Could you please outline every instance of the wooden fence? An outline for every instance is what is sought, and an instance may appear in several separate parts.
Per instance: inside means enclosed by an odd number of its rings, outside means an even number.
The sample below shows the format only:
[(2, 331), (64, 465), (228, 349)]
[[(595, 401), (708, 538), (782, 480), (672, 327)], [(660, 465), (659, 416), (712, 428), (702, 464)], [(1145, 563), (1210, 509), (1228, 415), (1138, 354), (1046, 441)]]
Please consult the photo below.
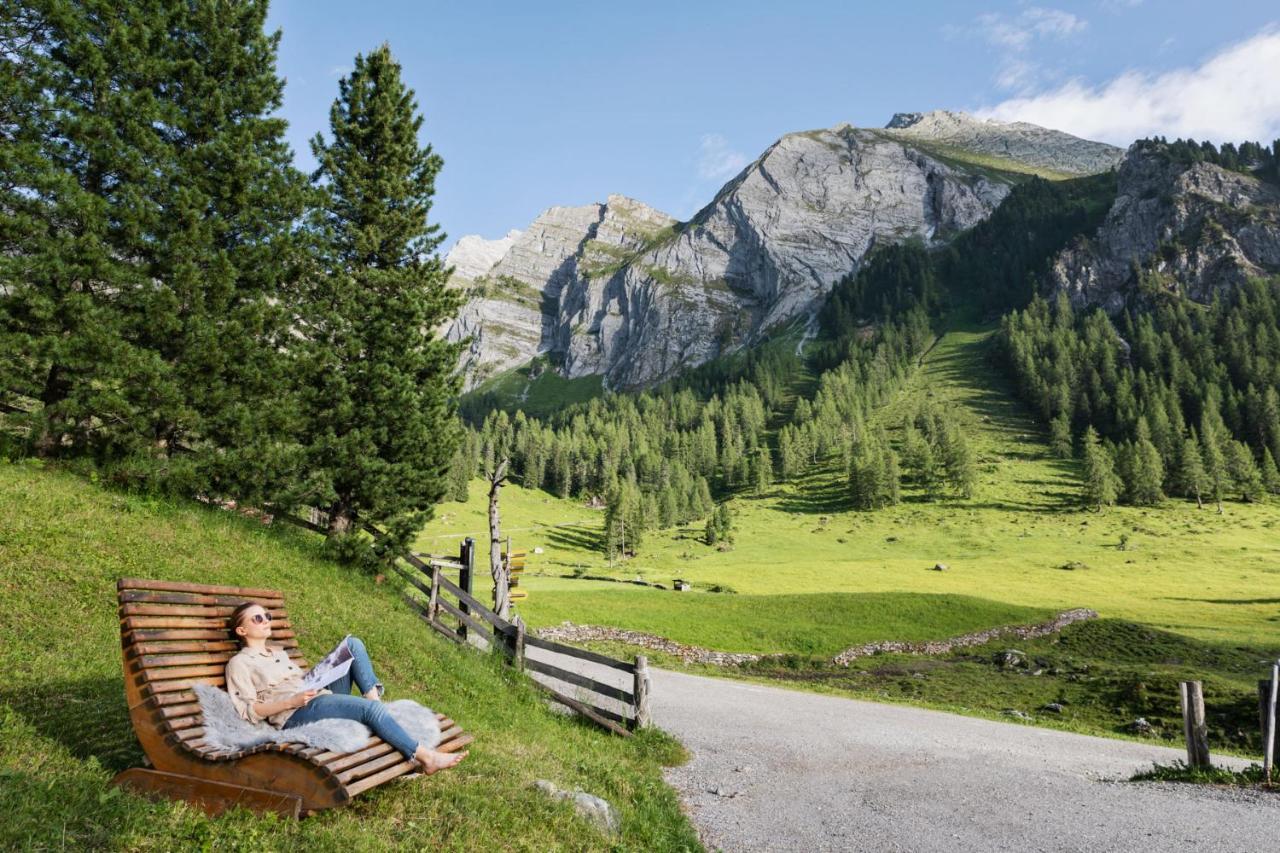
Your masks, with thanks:
[[(499, 648), (514, 666), (526, 673), (537, 688), (552, 699), (613, 733), (628, 737), (633, 729), (649, 725), (649, 676), (646, 656), (638, 656), (630, 662), (527, 635), (522, 621), (505, 621), (470, 593), (475, 551), (473, 539), (464, 540), (457, 558), (404, 553), (393, 567), (422, 597), (406, 594), (406, 601), (431, 628), (452, 641), (485, 649)], [(460, 581), (449, 580), (445, 572), (457, 572)]]

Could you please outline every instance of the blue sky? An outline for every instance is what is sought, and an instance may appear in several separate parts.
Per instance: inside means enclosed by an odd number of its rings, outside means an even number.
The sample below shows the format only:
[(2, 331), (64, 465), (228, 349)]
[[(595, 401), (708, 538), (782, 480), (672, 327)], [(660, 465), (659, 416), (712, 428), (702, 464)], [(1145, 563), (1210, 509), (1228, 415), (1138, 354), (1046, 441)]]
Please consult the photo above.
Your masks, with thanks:
[(1121, 144), (1148, 133), (1231, 139), (1280, 137), (1280, 8), (1275, 3), (1109, 0), (1072, 4), (921, 2), (759, 2), (534, 3), (275, 0), (268, 27), (283, 29), (278, 70), (287, 80), (283, 113), (300, 167), (314, 167), (307, 140), (327, 127), (328, 108), (355, 55), (389, 41), (425, 116), (422, 135), (445, 159), (432, 216), (450, 234), (446, 246), (467, 233), (493, 237), (526, 225), (545, 207), (603, 201), (610, 192), (627, 194), (683, 219), (693, 213), (731, 176), (783, 133), (847, 123), (882, 127), (894, 112), (955, 109), (1030, 121)]

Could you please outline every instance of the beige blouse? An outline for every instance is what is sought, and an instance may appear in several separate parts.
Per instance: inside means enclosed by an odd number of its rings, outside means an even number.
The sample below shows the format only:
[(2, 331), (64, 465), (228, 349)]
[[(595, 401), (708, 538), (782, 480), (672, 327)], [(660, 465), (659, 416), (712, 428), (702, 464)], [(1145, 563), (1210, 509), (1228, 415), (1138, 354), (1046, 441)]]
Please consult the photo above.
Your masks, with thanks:
[[(260, 651), (245, 647), (228, 661), (226, 668), (227, 691), (237, 712), (250, 723), (260, 723), (264, 719), (253, 711), (254, 702), (270, 702), (288, 697), (301, 691), (303, 670), (291, 661), (284, 647), (268, 646)], [(296, 709), (287, 709), (267, 718), (267, 722), (281, 728)], [(327, 689), (320, 689), (319, 693), (332, 693)]]

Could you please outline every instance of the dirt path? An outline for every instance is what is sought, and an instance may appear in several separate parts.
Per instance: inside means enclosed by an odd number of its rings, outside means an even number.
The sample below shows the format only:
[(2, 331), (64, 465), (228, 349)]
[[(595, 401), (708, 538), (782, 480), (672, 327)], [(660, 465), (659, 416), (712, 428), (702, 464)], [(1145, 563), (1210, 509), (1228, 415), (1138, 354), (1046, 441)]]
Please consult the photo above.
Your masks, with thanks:
[(694, 755), (687, 765), (667, 771), (709, 848), (729, 850), (1009, 851), (1256, 850), (1272, 848), (1280, 820), (1280, 795), (1172, 784), (1134, 784), (1121, 781), (1156, 761), (1168, 763), (1185, 755), (1179, 750), (952, 715), (904, 706), (872, 703), (658, 670), (653, 673), (652, 709), (655, 723), (680, 738)]

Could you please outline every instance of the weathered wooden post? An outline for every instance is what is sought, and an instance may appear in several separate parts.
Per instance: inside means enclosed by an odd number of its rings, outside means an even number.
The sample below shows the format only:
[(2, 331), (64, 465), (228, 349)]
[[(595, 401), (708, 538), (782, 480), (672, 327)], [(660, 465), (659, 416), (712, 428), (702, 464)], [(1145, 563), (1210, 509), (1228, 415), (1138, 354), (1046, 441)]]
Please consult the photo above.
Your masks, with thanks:
[(633, 693), (635, 706), (634, 723), (636, 728), (647, 727), (650, 723), (649, 690), (649, 678), (647, 656), (637, 655), (635, 659), (635, 665), (633, 685)]
[[(459, 574), (459, 587), (470, 596), (472, 592), (475, 544), (473, 537), (466, 537), (461, 545), (459, 559), (461, 566)], [(460, 621), (457, 632), (459, 637), (465, 641), (467, 635), (467, 628), (465, 623)], [(460, 599), (458, 603), (459, 609), (464, 613), (469, 613), (470, 609), (466, 601)]]
[(1264, 782), (1269, 785), (1271, 781), (1276, 733), (1276, 713), (1277, 689), (1280, 684), (1280, 662), (1272, 665), (1272, 674), (1269, 689), (1266, 718), (1266, 725), (1264, 729)]
[(1200, 681), (1180, 682), (1181, 702), (1188, 759), (1187, 763), (1191, 768), (1210, 767), (1211, 763), (1207, 734), (1202, 686)]
[(512, 656), (513, 663), (517, 670), (523, 671), (524, 667), (525, 645), (525, 625), (520, 617), (516, 616), (513, 627), (512, 642), (513, 640)]

